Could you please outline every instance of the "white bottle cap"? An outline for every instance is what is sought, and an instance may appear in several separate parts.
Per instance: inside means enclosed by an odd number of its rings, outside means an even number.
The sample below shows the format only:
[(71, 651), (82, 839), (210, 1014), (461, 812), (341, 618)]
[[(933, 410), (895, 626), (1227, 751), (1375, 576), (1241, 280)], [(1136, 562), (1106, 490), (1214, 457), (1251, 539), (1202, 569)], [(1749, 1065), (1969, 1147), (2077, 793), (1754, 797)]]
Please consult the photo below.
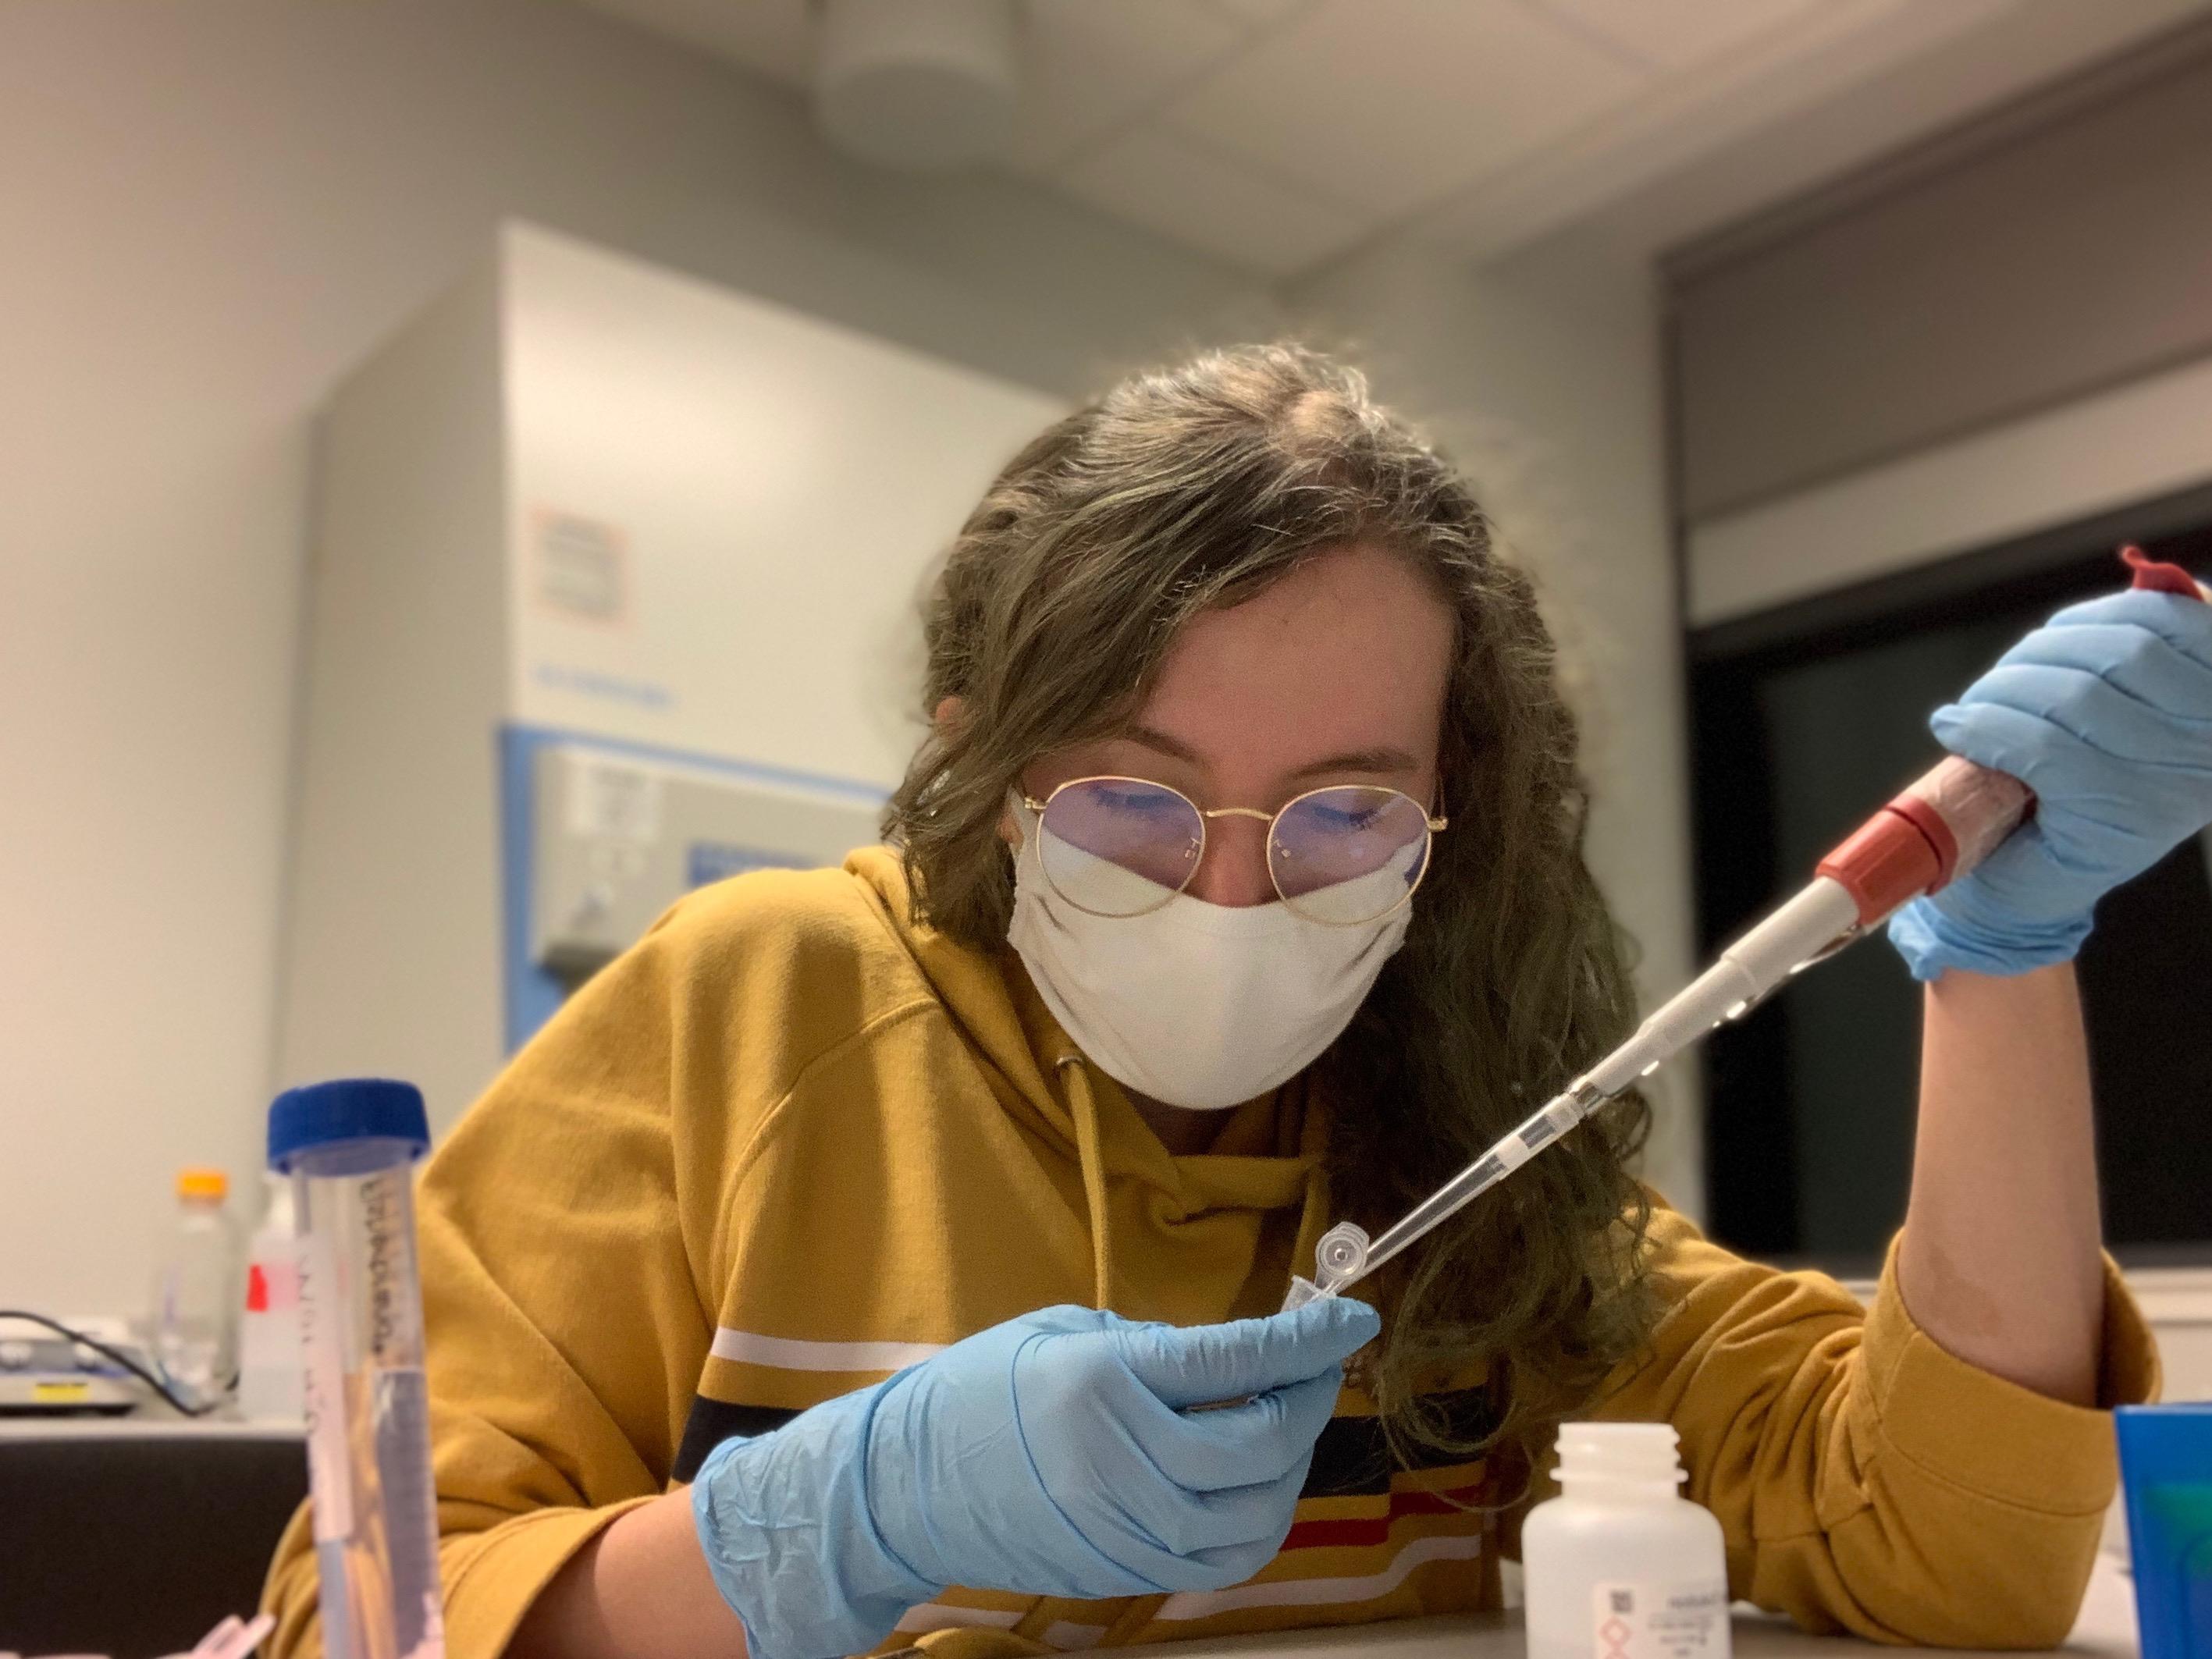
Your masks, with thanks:
[(1563, 1486), (1584, 1482), (1663, 1486), (1670, 1492), (1686, 1478), (1678, 1457), (1679, 1437), (1674, 1426), (1666, 1423), (1601, 1422), (1570, 1422), (1560, 1425), (1558, 1438), (1559, 1477)]

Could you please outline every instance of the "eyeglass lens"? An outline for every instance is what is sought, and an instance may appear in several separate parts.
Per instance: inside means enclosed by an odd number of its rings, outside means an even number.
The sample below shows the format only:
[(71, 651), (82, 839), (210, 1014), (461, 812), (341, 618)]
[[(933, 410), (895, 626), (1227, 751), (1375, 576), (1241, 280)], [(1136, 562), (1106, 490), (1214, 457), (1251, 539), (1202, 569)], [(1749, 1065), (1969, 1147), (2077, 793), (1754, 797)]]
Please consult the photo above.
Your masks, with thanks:
[[(1194, 805), (1174, 790), (1140, 780), (1098, 777), (1066, 785), (1052, 794), (1042, 817), (1039, 855), (1048, 878), (1067, 902), (1095, 915), (1135, 915), (1159, 907), (1186, 885), (1195, 871), (1204, 840), (1204, 821)], [(1275, 820), (1267, 842), (1267, 861), (1278, 890), (1291, 908), (1316, 920), (1343, 926), (1370, 920), (1395, 908), (1419, 880), (1429, 855), (1426, 813), (1401, 792), (1373, 786), (1342, 786), (1314, 792), (1292, 802)]]
[(1385, 914), (1401, 902), (1422, 874), (1430, 847), (1426, 812), (1408, 796), (1394, 790), (1364, 785), (1327, 788), (1299, 798), (1278, 815), (1268, 844), (1269, 867), (1279, 890), (1291, 908), (1322, 921), (1347, 925)]

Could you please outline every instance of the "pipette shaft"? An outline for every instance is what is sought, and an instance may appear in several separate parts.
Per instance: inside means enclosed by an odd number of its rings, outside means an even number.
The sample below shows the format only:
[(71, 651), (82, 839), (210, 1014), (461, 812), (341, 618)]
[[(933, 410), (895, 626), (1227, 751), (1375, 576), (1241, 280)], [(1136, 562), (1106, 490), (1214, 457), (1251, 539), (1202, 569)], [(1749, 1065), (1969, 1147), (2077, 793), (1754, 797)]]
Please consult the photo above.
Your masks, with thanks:
[[(1953, 756), (1938, 764), (1893, 799), (1818, 864), (1814, 881), (1726, 949), (1706, 971), (1651, 1014), (1632, 1036), (1382, 1234), (1371, 1239), (1354, 1223), (1342, 1223), (1324, 1234), (1316, 1245), (1315, 1279), (1293, 1279), (1286, 1307), (1338, 1293), (1389, 1261), (1559, 1139), (1603, 1103), (1616, 1097), (1721, 1024), (1741, 1017), (1796, 972), (1858, 939), (1911, 899), (1940, 889), (1977, 866), (2016, 829), (2033, 808), (2033, 794), (2019, 780)], [(2178, 567), (2152, 562), (2133, 547), (2120, 554), (2134, 572), (2133, 586), (2205, 600), (2212, 594)]]
[(1651, 1014), (1632, 1036), (1384, 1232), (1371, 1240), (1355, 1223), (1342, 1223), (1325, 1234), (1316, 1245), (1316, 1278), (1311, 1283), (1293, 1279), (1291, 1305), (1345, 1289), (1395, 1255), (1559, 1139), (1604, 1102), (1618, 1095), (1727, 1018), (1739, 1017), (1793, 970), (1856, 934), (1861, 905), (1840, 879), (1825, 873), (1725, 951), (1698, 979)]

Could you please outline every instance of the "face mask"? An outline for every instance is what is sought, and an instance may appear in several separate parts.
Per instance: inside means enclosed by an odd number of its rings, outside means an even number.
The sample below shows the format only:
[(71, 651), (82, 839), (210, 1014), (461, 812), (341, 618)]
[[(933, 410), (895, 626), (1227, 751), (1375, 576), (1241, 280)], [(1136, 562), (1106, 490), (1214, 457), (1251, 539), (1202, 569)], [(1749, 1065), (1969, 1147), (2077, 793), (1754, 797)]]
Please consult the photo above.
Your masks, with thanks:
[(1347, 1025), (1389, 957), (1400, 947), (1410, 919), (1410, 902), (1364, 924), (1337, 927), (1299, 915), (1279, 901), (1251, 907), (1223, 907), (1180, 893), (1159, 908), (1135, 916), (1100, 916), (1076, 908), (1052, 888), (1036, 856), (1036, 816), (1017, 803), (1024, 846), (1016, 854), (1016, 900), (1008, 937), (1050, 1011), (1087, 1057), (1122, 1085), (1157, 1101), (1192, 1109), (1221, 1109), (1267, 1092), (1305, 1069)]

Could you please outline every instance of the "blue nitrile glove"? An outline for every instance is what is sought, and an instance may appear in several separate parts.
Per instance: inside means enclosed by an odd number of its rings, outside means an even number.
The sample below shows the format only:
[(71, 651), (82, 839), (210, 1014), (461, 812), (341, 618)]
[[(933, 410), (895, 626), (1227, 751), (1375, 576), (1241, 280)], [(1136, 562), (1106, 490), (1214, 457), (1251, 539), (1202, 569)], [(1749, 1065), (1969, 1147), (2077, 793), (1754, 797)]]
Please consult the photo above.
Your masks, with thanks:
[[(1364, 1303), (1338, 1297), (1269, 1317), (1182, 1329), (1072, 1306), (1048, 1308), (984, 1330), (873, 1387), (816, 1406), (769, 1435), (724, 1442), (705, 1461), (692, 1491), (697, 1530), (714, 1581), (744, 1626), (750, 1659), (827, 1659), (872, 1647), (908, 1610), (955, 1584), (1085, 1599), (1224, 1587), (1251, 1576), (1280, 1548), (1319, 1434), (1334, 1409), (1344, 1359), (1376, 1334), (1380, 1321)], [(1226, 1401), (1242, 1402), (1200, 1413), (1183, 1408)]]
[(1889, 936), (1917, 980), (1931, 981), (1950, 968), (2004, 975), (2072, 958), (2088, 933), (2097, 901), (2212, 822), (2212, 605), (2155, 591), (2131, 591), (2069, 607), (2021, 641), (1955, 702), (1936, 711), (1930, 728), (1947, 750), (2024, 781), (2036, 794), (2033, 816), (1978, 868), (1932, 896), (1913, 901), (1889, 921)]

